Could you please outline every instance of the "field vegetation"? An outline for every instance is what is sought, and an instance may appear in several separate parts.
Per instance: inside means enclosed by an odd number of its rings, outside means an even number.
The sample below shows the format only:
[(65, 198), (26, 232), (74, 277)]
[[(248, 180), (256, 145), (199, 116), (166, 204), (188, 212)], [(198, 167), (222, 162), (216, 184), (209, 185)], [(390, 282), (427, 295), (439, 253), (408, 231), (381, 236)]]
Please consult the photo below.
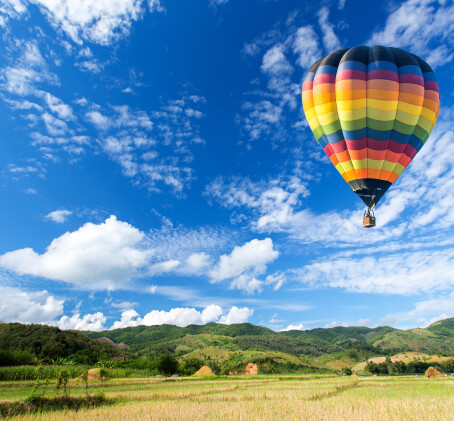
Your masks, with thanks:
[[(20, 419), (71, 420), (119, 420), (164, 419), (168, 420), (237, 419), (274, 419), (278, 420), (295, 419), (318, 420), (324, 419), (349, 420), (370, 420), (374, 419), (399, 420), (407, 419), (430, 420), (451, 420), (454, 409), (454, 380), (450, 378), (430, 379), (407, 377), (369, 377), (363, 378), (344, 376), (231, 376), (207, 380), (194, 378), (167, 379), (163, 378), (127, 379), (115, 379), (90, 383), (88, 390), (92, 404), (80, 405), (77, 411), (69, 408), (47, 408), (41, 412), (20, 415)], [(33, 382), (0, 382), (0, 408), (13, 402), (23, 402), (33, 389)], [(88, 394), (82, 384), (69, 383), (67, 393), (76, 403)], [(45, 385), (48, 400), (55, 394), (56, 380), (52, 380)], [(96, 396), (102, 397), (100, 402), (93, 401)]]

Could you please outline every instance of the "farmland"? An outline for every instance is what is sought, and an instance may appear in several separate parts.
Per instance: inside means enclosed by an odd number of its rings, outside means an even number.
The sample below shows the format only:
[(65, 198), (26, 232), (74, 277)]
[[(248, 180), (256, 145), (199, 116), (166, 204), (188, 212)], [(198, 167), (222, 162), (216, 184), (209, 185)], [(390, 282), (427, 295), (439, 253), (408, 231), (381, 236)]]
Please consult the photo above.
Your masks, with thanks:
[[(318, 420), (322, 419), (351, 420), (368, 420), (375, 419), (400, 420), (404, 419), (437, 420), (451, 419), (454, 409), (454, 378), (431, 379), (406, 377), (271, 376), (232, 376), (209, 379), (187, 378), (172, 379), (154, 378), (114, 379), (103, 382), (90, 383), (88, 392), (92, 394), (103, 393), (108, 404), (95, 408), (76, 411), (54, 411), (22, 416), (21, 419), (71, 420), (172, 419), (297, 419)], [(0, 402), (11, 402), (25, 399), (32, 392), (33, 382), (0, 382)], [(68, 395), (76, 397), (87, 393), (79, 383), (69, 383)], [(41, 392), (50, 398), (56, 394), (55, 381), (51, 380)]]

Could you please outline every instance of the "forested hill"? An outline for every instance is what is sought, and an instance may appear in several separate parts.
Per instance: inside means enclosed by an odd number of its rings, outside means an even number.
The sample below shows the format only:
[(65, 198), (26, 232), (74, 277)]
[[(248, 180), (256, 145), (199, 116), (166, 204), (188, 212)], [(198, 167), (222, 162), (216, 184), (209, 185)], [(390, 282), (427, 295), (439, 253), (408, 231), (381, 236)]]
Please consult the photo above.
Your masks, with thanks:
[[(169, 325), (132, 327), (100, 332), (87, 332), (63, 331), (58, 328), (40, 325), (24, 325), (17, 323), (0, 323), (0, 360), (16, 358), (18, 364), (26, 364), (30, 361), (45, 361), (50, 362), (66, 358), (78, 363), (94, 363), (100, 360), (123, 355), (134, 356), (155, 357), (159, 354), (170, 352), (183, 360), (192, 359), (223, 364), (229, 369), (227, 362), (232, 361), (232, 369), (236, 369), (247, 361), (265, 361), (265, 366), (282, 361), (289, 367), (316, 365), (320, 367), (335, 367), (333, 360), (348, 366), (372, 357), (412, 351), (421, 353), (451, 357), (454, 356), (454, 318), (437, 322), (428, 327), (408, 330), (400, 330), (389, 327), (368, 328), (364, 327), (347, 327), (321, 328), (303, 331), (276, 332), (267, 328), (246, 323), (242, 324), (226, 325), (211, 323), (202, 326), (192, 325), (182, 328)], [(3, 365), (15, 365), (11, 361)]]
[[(107, 359), (118, 355), (122, 355), (122, 351), (113, 346), (107, 342), (103, 342), (91, 339), (79, 332), (61, 330), (57, 327), (53, 327), (42, 325), (25, 325), (17, 323), (0, 323), (0, 344), (1, 360), (4, 365), (13, 365), (27, 364), (39, 360), (46, 362), (50, 362), (65, 359), (72, 360), (77, 363), (90, 364), (94, 363), (102, 359)], [(6, 361), (11, 359), (16, 361)]]
[[(270, 329), (253, 325), (248, 323), (229, 325), (211, 323), (204, 325), (192, 325), (182, 328), (169, 325), (132, 327), (101, 332), (83, 332), (91, 338), (107, 337), (118, 343), (125, 343), (128, 347), (128, 351), (144, 354), (153, 351), (181, 351), (208, 346), (213, 346), (243, 349), (257, 349), (278, 351), (292, 354), (321, 355), (327, 353), (339, 352), (352, 347), (361, 347), (373, 350), (389, 352), (412, 351), (450, 355), (454, 355), (454, 317), (435, 323), (427, 328), (406, 330), (400, 330), (385, 326), (376, 328), (358, 327), (345, 327), (323, 328), (301, 331), (276, 332)], [(199, 337), (199, 341), (193, 339), (191, 344), (190, 337)], [(199, 343), (203, 336), (203, 343)]]

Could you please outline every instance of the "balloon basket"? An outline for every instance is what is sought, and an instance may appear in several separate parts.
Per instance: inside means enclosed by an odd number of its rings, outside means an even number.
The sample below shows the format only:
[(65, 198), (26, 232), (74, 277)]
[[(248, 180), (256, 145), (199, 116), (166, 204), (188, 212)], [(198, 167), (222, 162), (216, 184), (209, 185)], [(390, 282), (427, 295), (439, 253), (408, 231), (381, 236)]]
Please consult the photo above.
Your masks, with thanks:
[(368, 228), (370, 228), (375, 227), (376, 223), (375, 217), (373, 212), (370, 208), (366, 210), (363, 217), (363, 227)]
[(375, 217), (370, 216), (368, 217), (364, 217), (363, 220), (363, 227), (368, 228), (375, 227)]

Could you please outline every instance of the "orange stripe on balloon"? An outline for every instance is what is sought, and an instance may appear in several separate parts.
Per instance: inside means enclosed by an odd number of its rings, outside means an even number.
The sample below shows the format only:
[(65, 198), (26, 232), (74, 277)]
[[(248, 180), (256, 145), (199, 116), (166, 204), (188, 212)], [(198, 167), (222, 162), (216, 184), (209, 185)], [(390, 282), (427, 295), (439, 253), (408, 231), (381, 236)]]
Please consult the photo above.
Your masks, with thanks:
[(344, 90), (340, 91), (340, 90), (336, 91), (336, 98), (338, 101), (347, 100), (361, 99), (366, 98), (366, 89), (360, 89), (358, 90)]
[(427, 98), (425, 98), (422, 105), (423, 105), (423, 107), (427, 108), (437, 113), (439, 108), (439, 103)]
[(399, 97), (399, 101), (405, 102), (414, 105), (418, 105), (418, 106), (422, 105), (422, 101), (424, 97), (421, 95), (415, 95), (410, 93), (404, 92), (400, 92)]
[(383, 100), (388, 101), (397, 101), (399, 98), (399, 93), (398, 91), (394, 91), (377, 89), (368, 89), (367, 92), (367, 97), (371, 99)]
[(348, 90), (352, 89), (361, 90), (366, 89), (367, 85), (366, 81), (363, 80), (352, 79), (348, 80), (336, 81), (336, 90)]
[(399, 90), (399, 85), (398, 83), (394, 81), (384, 80), (379, 80), (376, 79), (372, 80), (368, 80), (367, 83), (367, 89), (385, 90), (398, 92)]
[(325, 84), (314, 85), (313, 92), (313, 96), (332, 92), (335, 92), (335, 86), (334, 84), (330, 84), (324, 83)]
[(389, 175), (388, 181), (392, 183), (399, 177), (399, 175), (393, 172), (391, 172), (390, 177)]
[(420, 85), (409, 83), (401, 83), (399, 86), (399, 91), (402, 92), (410, 93), (411, 94), (424, 96), (424, 87)]

